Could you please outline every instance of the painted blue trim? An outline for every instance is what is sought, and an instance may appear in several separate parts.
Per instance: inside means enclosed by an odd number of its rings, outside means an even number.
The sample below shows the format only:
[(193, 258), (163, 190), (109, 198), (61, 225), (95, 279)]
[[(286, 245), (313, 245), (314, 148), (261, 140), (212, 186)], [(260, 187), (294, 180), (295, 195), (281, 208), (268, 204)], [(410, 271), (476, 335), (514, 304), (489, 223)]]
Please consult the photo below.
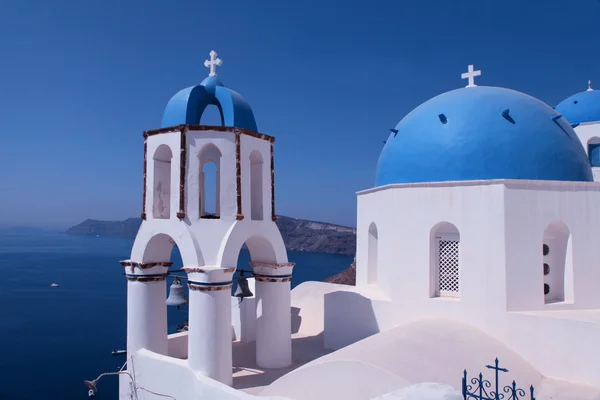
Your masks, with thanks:
[(270, 275), (254, 274), (255, 277), (273, 278), (292, 278), (293, 276), (292, 274), (284, 275)]
[(174, 95), (169, 101), (165, 109), (161, 126), (166, 127), (174, 126), (183, 124), (194, 125), (199, 125), (203, 113), (208, 105), (214, 105), (218, 107), (220, 113), (222, 126), (243, 128), (248, 130), (257, 131), (257, 125), (251, 107), (239, 93), (225, 87), (218, 79), (209, 77), (203, 81), (201, 85), (190, 87), (183, 89)]
[(168, 275), (168, 273), (163, 273), (165, 274), (126, 274), (126, 277), (135, 277), (133, 278), (142, 277), (146, 277), (150, 278), (155, 277), (167, 277)]
[(600, 167), (600, 143), (596, 144), (588, 144), (588, 148), (589, 160), (592, 167)]
[(224, 286), (232, 284), (232, 281), (218, 282), (210, 283), (204, 282), (200, 282), (189, 280), (188, 279), (188, 283), (191, 284), (198, 286), (208, 287), (219, 286)]

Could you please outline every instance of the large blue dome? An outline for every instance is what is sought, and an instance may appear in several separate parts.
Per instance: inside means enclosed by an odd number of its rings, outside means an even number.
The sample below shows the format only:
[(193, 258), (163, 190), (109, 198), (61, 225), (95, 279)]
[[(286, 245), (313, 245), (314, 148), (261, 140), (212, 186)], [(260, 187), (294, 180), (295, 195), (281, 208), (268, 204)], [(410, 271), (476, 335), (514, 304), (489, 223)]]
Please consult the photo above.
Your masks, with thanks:
[(511, 179), (573, 181), (593, 181), (591, 167), (582, 144), (569, 124), (558, 112), (538, 99), (513, 90), (495, 87), (468, 87), (444, 93), (422, 104), (407, 115), (392, 131), (380, 155), (377, 168), (376, 186), (398, 183)]
[(564, 100), (556, 106), (556, 110), (562, 114), (571, 124), (578, 124), (590, 122), (600, 122), (600, 90), (588, 90), (574, 95)]

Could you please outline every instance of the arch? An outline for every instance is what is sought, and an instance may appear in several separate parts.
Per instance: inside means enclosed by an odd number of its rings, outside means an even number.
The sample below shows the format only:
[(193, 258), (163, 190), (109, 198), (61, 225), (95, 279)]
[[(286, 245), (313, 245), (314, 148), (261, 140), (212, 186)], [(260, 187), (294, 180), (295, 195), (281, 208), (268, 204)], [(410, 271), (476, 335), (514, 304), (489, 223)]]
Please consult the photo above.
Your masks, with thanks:
[(169, 261), (174, 245), (177, 245), (181, 255), (182, 261), (184, 266), (204, 266), (204, 261), (200, 248), (193, 236), (186, 227), (179, 224), (174, 225), (167, 222), (169, 221), (143, 221), (133, 243), (130, 259), (136, 262), (160, 262)]
[(156, 150), (153, 157), (154, 170), (153, 181), (153, 214), (152, 212), (153, 218), (160, 219), (170, 219), (171, 189), (171, 169), (173, 153), (168, 145), (162, 144)]
[[(220, 170), (222, 153), (214, 143), (208, 143), (202, 147), (198, 153), (199, 163), (199, 212), (200, 218), (220, 218), (220, 186)], [(214, 213), (211, 213), (208, 207), (211, 199), (207, 198), (211, 193), (211, 191), (208, 186), (211, 180), (210, 178), (214, 178)], [(205, 170), (206, 165), (211, 163), (214, 164), (214, 175), (207, 177), (206, 175), (208, 171)]]
[(430, 232), (430, 297), (460, 297), (460, 234), (458, 229), (454, 224), (444, 221), (433, 226)]
[(562, 222), (558, 221), (554, 221), (547, 226), (543, 234), (543, 246), (541, 250), (542, 258), (542, 265), (538, 270), (543, 273), (544, 281), (544, 285), (543, 290), (545, 303), (552, 303), (566, 301), (572, 302), (574, 298), (573, 275), (572, 237), (569, 228)]
[(240, 224), (240, 222), (236, 222), (225, 236), (217, 258), (217, 265), (222, 268), (229, 268), (237, 265), (238, 255), (243, 245), (246, 244), (250, 253), (251, 260), (277, 264), (288, 263), (287, 252), (283, 239), (277, 227), (274, 223), (269, 224), (262, 232), (258, 233), (252, 229), (247, 225)]
[(592, 167), (600, 167), (600, 138), (596, 136), (590, 138), (587, 142), (586, 148), (589, 160)]
[(219, 125), (224, 127), (224, 119), (222, 110), (219, 104), (208, 104), (204, 109), (200, 116), (199, 125), (215, 126)]
[(369, 225), (368, 234), (368, 244), (367, 267), (367, 284), (376, 284), (378, 275), (378, 255), (379, 251), (378, 246), (378, 232), (376, 224), (373, 222)]
[(250, 189), (251, 211), (251, 220), (263, 220), (264, 208), (263, 178), (263, 158), (258, 150), (253, 150), (250, 154), (249, 158), (250, 160)]

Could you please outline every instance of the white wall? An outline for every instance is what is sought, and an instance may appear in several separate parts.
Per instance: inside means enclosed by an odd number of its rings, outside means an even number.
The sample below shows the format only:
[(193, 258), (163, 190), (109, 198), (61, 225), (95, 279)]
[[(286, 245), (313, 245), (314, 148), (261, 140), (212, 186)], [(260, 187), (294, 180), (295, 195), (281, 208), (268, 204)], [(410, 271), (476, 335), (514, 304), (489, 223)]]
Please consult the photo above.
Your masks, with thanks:
[(168, 335), (168, 352), (167, 354), (169, 357), (181, 359), (187, 359), (188, 355), (188, 332), (181, 332)]
[[(250, 395), (195, 373), (188, 368), (186, 360), (180, 360), (156, 354), (143, 349), (134, 355), (132, 364), (135, 369), (135, 378), (138, 385), (155, 392), (172, 396), (179, 400), (213, 399), (228, 400), (270, 399), (275, 400), (281, 400), (286, 399), (281, 397), (259, 397)], [(119, 391), (121, 400), (129, 399), (127, 392), (129, 378), (123, 375), (120, 380)], [(138, 389), (138, 400), (154, 400), (160, 397)]]
[[(357, 231), (357, 285), (359, 289), (374, 286), (368, 284), (368, 227), (375, 221), (378, 231), (378, 290), (390, 297), (394, 312), (386, 314), (377, 311), (376, 303), (357, 296), (336, 300), (332, 295), (327, 314), (325, 338), (338, 346), (348, 341), (346, 331), (354, 329), (355, 321), (374, 320), (374, 327), (368, 329), (363, 325), (364, 336), (382, 329), (381, 324), (391, 325), (428, 316), (450, 318), (473, 326), (505, 343), (533, 363), (543, 374), (584, 383), (600, 382), (600, 372), (594, 367), (600, 348), (599, 342), (591, 343), (589, 332), (600, 328), (600, 293), (597, 289), (600, 273), (597, 261), (600, 257), (600, 233), (596, 227), (600, 217), (600, 184), (583, 182), (516, 181), (512, 180), (402, 185), (392, 185), (359, 193)], [(460, 299), (431, 297), (430, 286), (430, 229), (443, 220), (457, 226), (460, 236)], [(567, 301), (546, 303), (543, 288), (544, 281), (542, 247), (545, 228), (557, 220), (569, 227), (570, 237), (564, 254), (566, 272)], [(539, 312), (532, 319), (516, 318), (511, 311)], [(567, 361), (568, 354), (578, 354), (577, 363)], [(565, 314), (552, 314), (553, 310), (574, 310)], [(347, 315), (343, 309), (353, 309), (353, 315)]]

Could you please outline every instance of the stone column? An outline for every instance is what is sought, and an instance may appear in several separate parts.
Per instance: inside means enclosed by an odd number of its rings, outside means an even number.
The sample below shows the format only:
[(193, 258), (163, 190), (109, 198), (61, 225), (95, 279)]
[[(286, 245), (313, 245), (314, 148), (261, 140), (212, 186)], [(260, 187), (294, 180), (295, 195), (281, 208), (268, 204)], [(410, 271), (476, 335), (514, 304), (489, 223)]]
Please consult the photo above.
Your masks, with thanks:
[(256, 324), (256, 361), (258, 366), (265, 368), (282, 368), (291, 365), (292, 361), (291, 336), (291, 277), (294, 263), (276, 264), (257, 262), (250, 262), (254, 271), (256, 282), (257, 319)]
[(208, 377), (228, 385), (232, 386), (232, 339), (231, 296), (232, 278), (235, 268), (222, 269), (207, 266), (199, 268), (187, 267), (183, 268), (188, 274), (189, 298), (188, 354), (188, 362), (191, 369), (201, 373)]
[(127, 353), (129, 357), (138, 350), (144, 348), (159, 354), (168, 355), (167, 332), (166, 287), (166, 274), (171, 262), (164, 262), (144, 263), (127, 260), (120, 263), (125, 267), (125, 273), (128, 281), (127, 290)]

